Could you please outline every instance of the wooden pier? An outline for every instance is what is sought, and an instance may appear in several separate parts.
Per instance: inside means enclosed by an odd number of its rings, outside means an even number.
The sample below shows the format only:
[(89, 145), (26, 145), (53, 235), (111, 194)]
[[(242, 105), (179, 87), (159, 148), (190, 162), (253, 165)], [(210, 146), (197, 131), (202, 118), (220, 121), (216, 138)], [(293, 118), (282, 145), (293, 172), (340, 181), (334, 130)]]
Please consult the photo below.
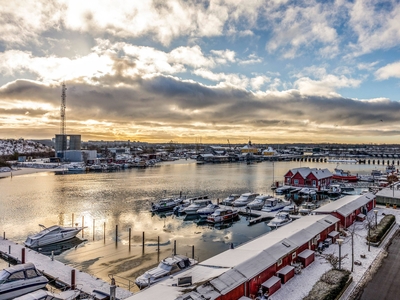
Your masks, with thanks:
[[(8, 240), (0, 237), (0, 257), (12, 263), (32, 262), (46, 277), (55, 281), (59, 285), (65, 286), (68, 290), (72, 286), (86, 294), (103, 299), (105, 296), (110, 295), (111, 284), (108, 283), (87, 273), (82, 272), (49, 257), (21, 245)], [(117, 299), (124, 299), (133, 295), (132, 292), (116, 287), (116, 295)], [(115, 283), (118, 287), (118, 282)]]

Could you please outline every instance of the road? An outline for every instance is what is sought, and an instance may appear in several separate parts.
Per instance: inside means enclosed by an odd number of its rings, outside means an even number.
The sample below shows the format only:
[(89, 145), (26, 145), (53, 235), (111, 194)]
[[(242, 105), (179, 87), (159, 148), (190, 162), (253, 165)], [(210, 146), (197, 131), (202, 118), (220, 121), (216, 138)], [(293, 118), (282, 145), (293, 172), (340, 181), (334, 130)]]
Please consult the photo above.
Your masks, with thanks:
[(399, 291), (400, 281), (400, 232), (397, 232), (394, 237), (391, 244), (388, 249), (388, 255), (383, 261), (381, 266), (373, 277), (371, 281), (368, 283), (359, 299), (362, 300), (394, 300), (400, 299)]

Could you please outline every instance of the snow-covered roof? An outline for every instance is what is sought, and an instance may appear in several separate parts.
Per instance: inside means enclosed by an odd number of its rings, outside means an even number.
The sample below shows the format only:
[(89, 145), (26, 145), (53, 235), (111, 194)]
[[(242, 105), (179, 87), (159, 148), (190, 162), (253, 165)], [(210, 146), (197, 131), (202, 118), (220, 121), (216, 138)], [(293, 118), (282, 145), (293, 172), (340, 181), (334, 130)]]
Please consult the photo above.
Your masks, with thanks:
[(345, 217), (349, 215), (359, 208), (365, 205), (375, 198), (375, 195), (372, 193), (368, 193), (363, 195), (354, 195), (346, 196), (335, 201), (329, 203), (319, 208), (314, 210), (315, 213), (319, 214), (336, 212), (340, 214)]
[(232, 290), (241, 284), (247, 281), (247, 278), (244, 276), (239, 272), (234, 269), (232, 269), (222, 274), (218, 277), (210, 281), (211, 285), (218, 291), (222, 294), (226, 294), (228, 292)]
[(311, 172), (318, 180), (320, 179), (332, 177), (332, 173), (327, 169), (323, 169), (304, 167), (299, 167), (301, 168), (296, 168), (289, 170), (292, 172), (293, 176), (297, 174), (295, 173), (299, 173), (300, 174), (302, 178), (306, 178)]

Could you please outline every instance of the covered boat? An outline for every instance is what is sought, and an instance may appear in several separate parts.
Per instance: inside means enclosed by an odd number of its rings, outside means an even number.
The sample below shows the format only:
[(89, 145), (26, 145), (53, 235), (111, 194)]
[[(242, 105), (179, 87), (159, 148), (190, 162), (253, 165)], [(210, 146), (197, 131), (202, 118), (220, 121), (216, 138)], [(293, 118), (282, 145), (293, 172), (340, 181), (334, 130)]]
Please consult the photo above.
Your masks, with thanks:
[(259, 195), (252, 201), (246, 205), (246, 209), (247, 208), (254, 210), (261, 210), (265, 203), (266, 199), (271, 198), (273, 197), (269, 195)]
[(152, 203), (151, 206), (151, 211), (154, 212), (161, 212), (171, 210), (173, 209), (182, 202), (182, 199), (179, 197), (174, 198), (170, 197), (171, 198), (165, 198), (160, 200), (156, 203)]
[(248, 192), (250, 193), (245, 193), (240, 196), (239, 198), (234, 201), (232, 205), (236, 207), (245, 206), (249, 203), (253, 201), (259, 194), (255, 193), (252, 193)]
[(182, 255), (174, 255), (164, 259), (160, 262), (158, 266), (145, 272), (144, 274), (135, 279), (135, 284), (141, 289), (148, 286), (153, 284), (173, 274), (197, 264), (197, 261)]
[(290, 201), (282, 200), (284, 199), (273, 198), (270, 198), (266, 199), (265, 203), (262, 209), (261, 210), (266, 212), (270, 212), (277, 211), (282, 209), (286, 206), (290, 205), (291, 203)]
[(199, 209), (204, 208), (210, 204), (212, 204), (211, 200), (207, 199), (203, 199), (199, 200), (193, 200), (193, 202), (188, 206), (183, 209), (183, 212), (187, 214), (188, 215), (192, 215), (196, 214)]
[(233, 202), (241, 196), (238, 194), (230, 194), (228, 197), (223, 200), (222, 200), (221, 204), (224, 205), (232, 206)]
[(208, 204), (206, 207), (200, 208), (201, 209), (197, 210), (197, 214), (202, 218), (206, 218), (209, 215), (215, 212), (216, 209), (220, 208), (219, 205), (214, 204), (210, 203), (212, 204)]
[(218, 209), (213, 213), (207, 217), (207, 222), (212, 223), (218, 223), (232, 220), (238, 216), (238, 211), (236, 210), (221, 208), (219, 209)]
[(73, 238), (85, 227), (63, 227), (58, 225), (54, 225), (48, 228), (40, 224), (38, 225), (44, 229), (38, 233), (31, 235), (29, 235), (24, 243), (26, 247), (33, 248), (37, 248), (46, 245), (48, 245), (68, 240)]
[(26, 263), (13, 266), (0, 271), (0, 299), (5, 300), (10, 299), (14, 299), (25, 294), (38, 290), (45, 287), (49, 280), (45, 277), (38, 271), (33, 263)]
[(267, 225), (272, 228), (280, 227), (289, 223), (292, 222), (292, 218), (290, 216), (288, 212), (279, 211), (275, 216)]
[(307, 215), (311, 213), (311, 211), (317, 208), (317, 205), (315, 203), (309, 202), (305, 202), (300, 205), (299, 213), (302, 215)]

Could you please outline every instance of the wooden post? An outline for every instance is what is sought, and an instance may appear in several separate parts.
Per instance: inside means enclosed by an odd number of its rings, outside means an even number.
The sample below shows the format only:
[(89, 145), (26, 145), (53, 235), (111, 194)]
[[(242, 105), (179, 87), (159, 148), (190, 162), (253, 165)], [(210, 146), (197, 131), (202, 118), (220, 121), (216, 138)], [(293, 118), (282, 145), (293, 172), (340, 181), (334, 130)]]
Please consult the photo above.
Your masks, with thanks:
[(22, 248), (22, 250), (21, 257), (22, 255), (21, 259), (21, 263), (24, 264), (25, 262), (25, 248)]
[(145, 232), (142, 232), (142, 254), (144, 254), (145, 248)]
[(115, 236), (116, 239), (115, 242), (117, 246), (118, 240), (118, 225), (116, 225), (116, 229)]
[(160, 238), (158, 235), (157, 253), (158, 253), (158, 262), (160, 259), (159, 260), (160, 255)]
[(95, 239), (95, 219), (93, 219), (93, 242)]
[(194, 259), (194, 245), (192, 245), (192, 259)]
[(74, 227), (74, 213), (72, 213), (72, 227)]
[(131, 228), (129, 228), (129, 251), (131, 251)]
[(9, 249), (8, 253), (11, 254), (11, 245), (9, 245)]
[(71, 290), (74, 290), (75, 288), (75, 282), (76, 284), (75, 279), (75, 269), (72, 269), (71, 272)]
[(106, 222), (104, 222), (104, 228), (103, 232), (104, 234), (104, 244), (106, 240)]
[(82, 216), (82, 238), (84, 238), (84, 216)]
[(176, 254), (176, 240), (174, 240), (174, 251), (173, 252), (175, 256)]

